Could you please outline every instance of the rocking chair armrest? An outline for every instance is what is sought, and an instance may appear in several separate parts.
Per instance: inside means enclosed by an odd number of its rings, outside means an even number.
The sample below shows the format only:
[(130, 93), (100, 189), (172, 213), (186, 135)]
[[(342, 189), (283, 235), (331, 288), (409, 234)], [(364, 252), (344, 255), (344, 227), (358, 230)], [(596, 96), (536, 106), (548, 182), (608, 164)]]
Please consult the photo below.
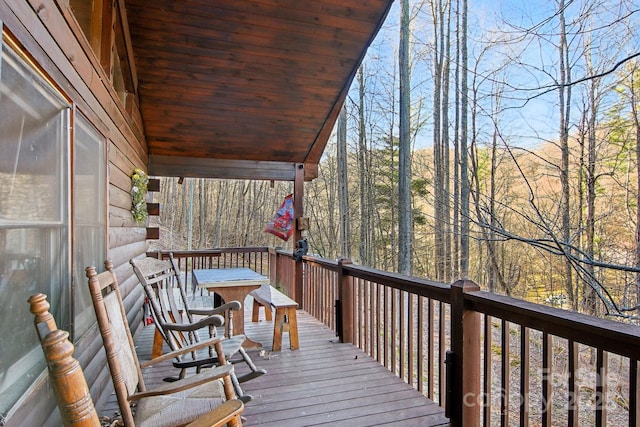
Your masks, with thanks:
[(205, 384), (209, 382), (223, 378), (233, 373), (233, 365), (229, 364), (224, 364), (226, 365), (216, 367), (174, 382), (164, 383), (154, 389), (136, 393), (129, 396), (127, 400), (137, 400), (152, 396), (166, 395), (182, 391)]
[(165, 323), (161, 326), (168, 329), (178, 331), (187, 332), (199, 330), (206, 327), (212, 326), (216, 327), (223, 326), (225, 322), (224, 317), (218, 314), (214, 314), (200, 319), (192, 323), (187, 324), (169, 323)]
[(214, 338), (194, 343), (193, 345), (185, 346), (178, 350), (172, 351), (161, 355), (149, 361), (141, 362), (140, 363), (141, 368), (145, 368), (156, 364), (162, 362), (173, 359), (181, 355), (193, 352), (202, 348), (213, 346), (218, 343), (221, 343), (221, 338)]
[(189, 309), (189, 313), (196, 315), (208, 316), (217, 314), (219, 315), (224, 313), (228, 310), (240, 310), (242, 306), (239, 301), (232, 301), (219, 306), (212, 309), (201, 309), (203, 308), (195, 309)]
[(201, 427), (224, 426), (231, 420), (241, 414), (244, 408), (243, 402), (237, 399), (225, 401), (225, 402), (208, 413), (201, 416), (186, 426), (187, 427)]

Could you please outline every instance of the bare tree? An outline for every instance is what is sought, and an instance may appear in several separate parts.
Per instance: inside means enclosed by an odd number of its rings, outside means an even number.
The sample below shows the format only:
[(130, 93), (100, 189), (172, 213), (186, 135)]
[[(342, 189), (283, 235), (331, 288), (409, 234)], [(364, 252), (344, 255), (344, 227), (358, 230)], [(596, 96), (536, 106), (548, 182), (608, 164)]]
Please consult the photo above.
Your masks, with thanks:
[(344, 105), (340, 113), (338, 120), (337, 145), (338, 177), (339, 203), (340, 233), (340, 257), (350, 260), (351, 256), (350, 244), (351, 240), (350, 219), (349, 198), (348, 182), (349, 180), (348, 170), (347, 151), (347, 122), (346, 105)]
[(435, 225), (434, 223), (435, 245), (436, 279), (449, 281), (451, 274), (450, 197), (449, 182), (449, 147), (448, 122), (449, 48), (450, 5), (448, 1), (440, 0), (431, 0), (431, 12), (433, 20), (434, 45), (433, 52), (433, 80), (433, 111), (434, 181), (435, 205), (434, 209)]
[(458, 31), (461, 38), (460, 42), (461, 54), (461, 85), (460, 90), (461, 94), (460, 109), (460, 183), (461, 187), (460, 192), (460, 218), (461, 222), (460, 233), (460, 272), (464, 278), (469, 274), (469, 195), (470, 191), (468, 173), (468, 147), (467, 134), (468, 88), (467, 77), (468, 61), (467, 38), (467, 0), (462, 0), (461, 23), (461, 27)]
[(399, 146), (399, 178), (398, 189), (399, 195), (398, 236), (399, 240), (398, 263), (398, 271), (403, 274), (410, 275), (412, 270), (412, 217), (411, 194), (411, 136), (410, 125), (411, 119), (410, 78), (409, 59), (410, 15), (409, 0), (402, 0), (401, 5), (400, 43), (399, 56), (400, 94), (399, 125), (400, 129)]

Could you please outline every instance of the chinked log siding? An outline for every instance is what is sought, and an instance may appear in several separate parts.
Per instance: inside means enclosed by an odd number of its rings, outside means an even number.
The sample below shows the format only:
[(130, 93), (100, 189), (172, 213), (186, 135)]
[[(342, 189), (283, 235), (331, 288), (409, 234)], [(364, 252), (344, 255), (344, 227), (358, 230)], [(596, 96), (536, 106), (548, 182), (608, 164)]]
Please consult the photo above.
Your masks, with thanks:
[[(89, 120), (108, 141), (108, 207), (79, 205), (78, 209), (104, 209), (109, 216), (107, 237), (108, 255), (114, 262), (123, 290), (133, 330), (141, 325), (143, 296), (128, 264), (128, 259), (146, 253), (146, 229), (132, 220), (130, 210), (130, 175), (135, 166), (147, 170), (147, 152), (138, 100), (133, 94), (126, 94), (124, 104), (91, 49), (66, 2), (50, 0), (25, 1), (17, 0), (0, 0), (0, 17), (5, 29), (25, 50), (69, 99)], [(97, 407), (104, 404), (111, 389), (111, 381), (104, 358), (101, 340), (95, 329), (90, 329), (88, 333), (76, 340), (76, 356), (83, 367)], [(5, 422), (5, 426), (30, 425), (36, 426), (59, 425), (59, 419), (46, 377), (42, 376), (24, 398), (17, 409)], [(75, 286), (86, 286), (85, 279)], [(23, 309), (29, 310), (26, 301)]]

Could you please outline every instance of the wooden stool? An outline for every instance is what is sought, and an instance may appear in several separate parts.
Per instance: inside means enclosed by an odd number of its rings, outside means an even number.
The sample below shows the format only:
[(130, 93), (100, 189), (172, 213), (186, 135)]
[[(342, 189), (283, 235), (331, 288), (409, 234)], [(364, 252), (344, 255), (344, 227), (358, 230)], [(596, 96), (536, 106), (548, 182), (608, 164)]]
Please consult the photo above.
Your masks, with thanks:
[(296, 302), (268, 284), (258, 289), (251, 292), (250, 294), (253, 298), (252, 321), (257, 323), (258, 319), (260, 306), (265, 308), (265, 319), (269, 322), (272, 318), (272, 309), (275, 309), (274, 333), (272, 347), (272, 351), (280, 351), (282, 346), (282, 336), (284, 332), (289, 332), (290, 348), (293, 350), (299, 349), (299, 343), (296, 310), (299, 306)]

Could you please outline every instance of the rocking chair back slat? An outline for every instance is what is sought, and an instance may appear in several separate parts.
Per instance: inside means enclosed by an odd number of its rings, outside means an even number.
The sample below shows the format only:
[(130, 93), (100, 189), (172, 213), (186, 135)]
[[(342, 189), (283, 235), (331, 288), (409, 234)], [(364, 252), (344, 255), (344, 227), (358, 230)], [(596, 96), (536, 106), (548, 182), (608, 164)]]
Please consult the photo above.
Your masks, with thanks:
[[(135, 426), (133, 416), (127, 397), (132, 393), (131, 384), (135, 384), (140, 391), (145, 391), (146, 389), (132, 336), (127, 323), (123, 321), (126, 315), (113, 267), (111, 261), (105, 261), (106, 271), (98, 274), (94, 267), (88, 267), (86, 271), (89, 282), (90, 291), (98, 324), (102, 334), (104, 346), (107, 353), (107, 360), (111, 374), (118, 402), (125, 425)], [(125, 369), (123, 363), (130, 363), (133, 368)], [(103, 293), (106, 292), (106, 301)]]

